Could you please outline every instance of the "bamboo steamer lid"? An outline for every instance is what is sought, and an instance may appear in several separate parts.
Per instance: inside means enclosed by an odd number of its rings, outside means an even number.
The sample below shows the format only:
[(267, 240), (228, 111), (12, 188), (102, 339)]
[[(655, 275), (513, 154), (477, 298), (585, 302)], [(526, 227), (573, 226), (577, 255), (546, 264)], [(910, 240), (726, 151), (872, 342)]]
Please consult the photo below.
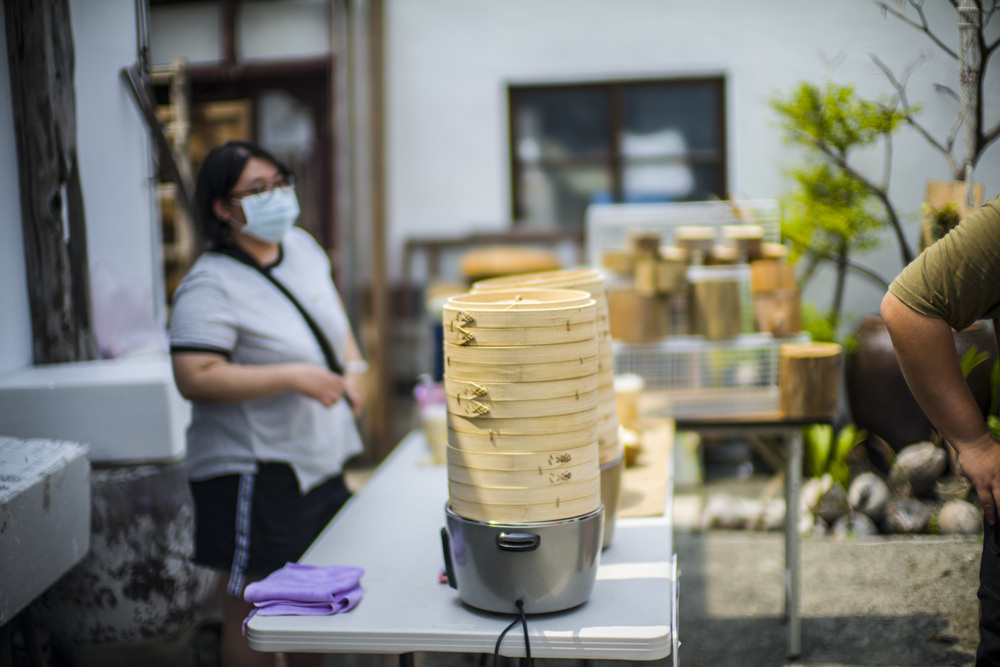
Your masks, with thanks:
[(600, 270), (589, 268), (580, 269), (564, 269), (523, 274), (511, 275), (477, 281), (472, 286), (473, 292), (504, 290), (529, 287), (538, 288), (559, 288), (574, 289), (586, 291), (593, 296), (594, 291), (603, 291), (604, 278)]
[(545, 471), (587, 464), (598, 464), (596, 441), (579, 446), (550, 451), (528, 452), (519, 451), (487, 452), (480, 452), (461, 449), (448, 445), (446, 450), (448, 465), (485, 470), (508, 471)]
[(473, 418), (447, 413), (448, 428), (458, 432), (485, 435), (498, 434), (548, 435), (587, 428), (597, 423), (596, 410), (592, 409), (571, 414), (552, 416), (502, 419), (481, 417)]
[(557, 498), (545, 502), (530, 504), (504, 504), (477, 502), (452, 497), (449, 501), (452, 510), (461, 516), (477, 521), (501, 523), (527, 523), (547, 521), (556, 521), (586, 514), (597, 510), (600, 505), (599, 493), (594, 497), (587, 496), (573, 499)]
[[(590, 294), (582, 290), (568, 289), (543, 289), (526, 285), (517, 288), (485, 292), (472, 292), (450, 297), (444, 306), (445, 310), (457, 310), (470, 311), (474, 313), (492, 311), (523, 313), (527, 311), (546, 310), (587, 306), (593, 300)], [(522, 321), (531, 321), (531, 316), (521, 314)]]
[(459, 301), (450, 302), (442, 307), (443, 325), (446, 330), (461, 328), (485, 328), (500, 329), (522, 327), (565, 327), (596, 320), (596, 303), (588, 295), (587, 300), (577, 305), (554, 305), (548, 308), (529, 308), (530, 302), (516, 302), (511, 308), (494, 308), (466, 305)]
[(492, 401), (525, 400), (541, 399), (577, 395), (599, 389), (596, 373), (578, 378), (531, 382), (476, 382), (461, 380), (444, 376), (444, 389), (446, 395), (466, 399), (484, 398)]
[(478, 281), (472, 284), (473, 293), (513, 289), (534, 288), (582, 290), (590, 294), (597, 304), (598, 327), (606, 329), (609, 327), (609, 319), (604, 277), (600, 270), (589, 268), (567, 269), (506, 276)]
[(530, 364), (488, 365), (480, 363), (467, 363), (445, 357), (445, 377), (458, 380), (477, 382), (511, 383), (522, 382), (535, 382), (579, 378), (594, 375), (598, 370), (599, 364), (597, 354), (567, 360)]
[(550, 433), (532, 434), (502, 433), (498, 432), (470, 433), (449, 429), (447, 434), (448, 446), (468, 452), (493, 453), (515, 453), (524, 455), (536, 453), (547, 453), (576, 448), (598, 442), (597, 423), (593, 421), (579, 429)]
[(573, 395), (540, 399), (497, 401), (484, 397), (470, 399), (453, 396), (446, 396), (447, 409), (449, 413), (472, 418), (480, 418), (484, 417), (500, 419), (543, 417), (574, 414), (596, 409), (598, 405), (598, 391), (594, 390)]
[(590, 268), (568, 269), (499, 277), (475, 282), (472, 287), (474, 293), (530, 288), (554, 288), (580, 290), (590, 293), (597, 305), (598, 351), (599, 369), (606, 372), (608, 382), (613, 383), (613, 353), (608, 304), (604, 276), (599, 270)]
[(596, 319), (592, 316), (589, 320), (575, 323), (568, 320), (565, 324), (549, 326), (493, 328), (473, 326), (456, 326), (454, 322), (444, 327), (444, 343), (467, 346), (501, 346), (545, 345), (594, 339), (598, 334)]

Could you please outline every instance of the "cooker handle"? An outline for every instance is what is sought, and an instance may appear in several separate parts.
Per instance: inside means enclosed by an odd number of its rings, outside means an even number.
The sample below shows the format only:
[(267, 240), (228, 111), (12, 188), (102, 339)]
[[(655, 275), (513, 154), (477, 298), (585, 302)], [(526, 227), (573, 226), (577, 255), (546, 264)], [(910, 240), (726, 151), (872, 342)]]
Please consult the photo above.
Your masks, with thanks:
[(502, 551), (519, 552), (528, 552), (536, 550), (540, 543), (540, 536), (536, 534), (524, 533), (511, 533), (499, 532), (496, 538), (497, 547)]

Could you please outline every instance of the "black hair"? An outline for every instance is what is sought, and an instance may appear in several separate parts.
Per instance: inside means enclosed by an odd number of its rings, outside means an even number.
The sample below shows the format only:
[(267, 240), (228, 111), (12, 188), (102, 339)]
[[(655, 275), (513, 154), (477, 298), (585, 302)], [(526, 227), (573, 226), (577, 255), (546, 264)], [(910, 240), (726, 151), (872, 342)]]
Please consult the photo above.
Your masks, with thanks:
[(255, 157), (271, 162), (285, 177), (293, 176), (290, 169), (267, 150), (251, 142), (243, 141), (230, 141), (211, 150), (204, 160), (198, 173), (194, 197), (194, 208), (203, 242), (210, 248), (231, 243), (230, 228), (228, 222), (218, 218), (213, 209), (213, 203), (217, 198), (228, 199), (250, 158)]

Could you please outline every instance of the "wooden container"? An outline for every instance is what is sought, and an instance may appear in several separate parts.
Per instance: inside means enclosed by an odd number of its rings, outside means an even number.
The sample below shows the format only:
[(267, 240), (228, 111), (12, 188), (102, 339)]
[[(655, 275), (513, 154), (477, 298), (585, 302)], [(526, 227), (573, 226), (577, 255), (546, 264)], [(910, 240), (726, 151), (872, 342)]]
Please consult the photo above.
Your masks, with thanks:
[(670, 302), (668, 297), (643, 295), (632, 289), (616, 289), (608, 292), (608, 298), (610, 318), (610, 331), (613, 338), (629, 342), (655, 342), (670, 334)]
[(677, 226), (674, 231), (674, 245), (682, 249), (691, 257), (705, 257), (711, 252), (716, 240), (716, 232), (714, 228), (709, 226), (691, 225), (689, 226)]
[(743, 290), (749, 278), (744, 265), (711, 267), (693, 266), (688, 268), (688, 277), (690, 288), (688, 320), (689, 332), (693, 335), (701, 335), (710, 340), (721, 340), (737, 337), (743, 330)]
[(628, 247), (628, 252), (637, 259), (644, 258), (654, 258), (658, 257), (659, 249), (661, 242), (660, 232), (655, 230), (635, 229), (631, 229), (626, 232)]
[(836, 416), (840, 387), (842, 348), (837, 343), (819, 343), (782, 344), (780, 354), (779, 383), (781, 411), (786, 417), (828, 419)]
[(765, 231), (762, 226), (749, 224), (723, 225), (722, 232), (723, 238), (727, 244), (736, 248), (742, 262), (754, 261), (763, 257), (763, 247)]

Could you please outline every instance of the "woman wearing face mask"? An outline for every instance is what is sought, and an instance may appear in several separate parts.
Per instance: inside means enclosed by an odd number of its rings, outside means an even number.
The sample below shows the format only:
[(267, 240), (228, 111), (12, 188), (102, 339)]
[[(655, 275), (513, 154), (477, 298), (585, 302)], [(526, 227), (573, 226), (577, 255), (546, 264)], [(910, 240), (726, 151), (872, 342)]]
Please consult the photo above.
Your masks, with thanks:
[[(241, 624), (252, 608), (242, 597), (245, 584), (261, 579), (299, 557), (349, 497), (341, 475), (343, 462), (363, 449), (354, 421), (363, 406), (363, 361), (332, 279), (327, 255), (304, 230), (292, 227), (299, 213), (291, 172), (279, 161), (258, 146), (245, 142), (230, 142), (211, 151), (200, 168), (194, 201), (209, 250), (200, 256), (175, 293), (170, 333), (174, 377), (180, 393), (192, 402), (192, 419), (188, 430), (186, 460), (196, 512), (194, 561), (217, 571), (223, 600), (222, 666), (273, 665), (272, 655), (250, 651), (241, 635)], [(321, 664), (318, 653), (287, 656), (291, 665)]]

